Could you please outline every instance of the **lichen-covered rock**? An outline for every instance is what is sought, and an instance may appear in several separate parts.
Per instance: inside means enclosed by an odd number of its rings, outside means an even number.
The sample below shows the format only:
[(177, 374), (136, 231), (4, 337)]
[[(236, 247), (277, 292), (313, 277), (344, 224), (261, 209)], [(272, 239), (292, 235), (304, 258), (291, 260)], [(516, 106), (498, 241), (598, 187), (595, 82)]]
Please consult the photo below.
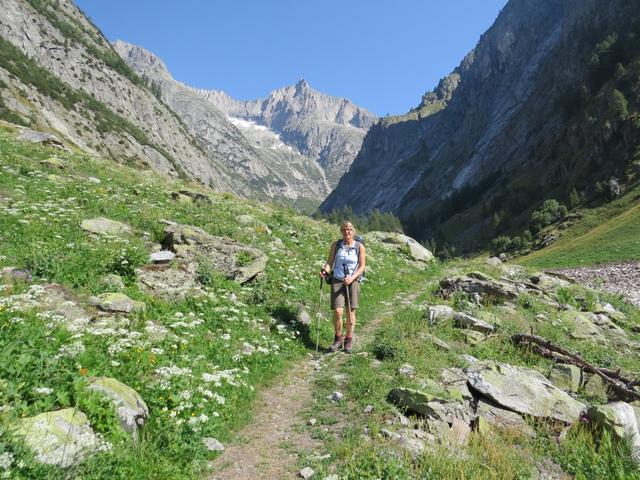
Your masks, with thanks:
[(81, 228), (87, 232), (99, 235), (125, 236), (132, 233), (132, 229), (130, 226), (118, 221), (112, 220), (102, 217), (91, 219), (86, 219), (81, 222)]
[(581, 385), (582, 381), (582, 373), (580, 368), (574, 365), (568, 364), (556, 364), (552, 369), (549, 376), (549, 380), (557, 387), (563, 390), (574, 393), (577, 392)]
[(440, 279), (440, 294), (447, 298), (457, 291), (463, 292), (470, 295), (477, 294), (483, 297), (487, 297), (499, 301), (515, 300), (518, 296), (518, 291), (516, 287), (508, 283), (495, 280), (488, 276), (477, 272), (473, 272), (466, 276)]
[(162, 244), (165, 249), (175, 252), (177, 260), (183, 261), (187, 270), (195, 274), (198, 270), (203, 260), (207, 262), (210, 267), (220, 272), (228, 278), (235, 280), (242, 284), (246, 283), (262, 273), (266, 266), (267, 256), (257, 249), (238, 242), (213, 236), (209, 234), (201, 228), (187, 225), (171, 224), (165, 228), (165, 237)]
[(427, 315), (430, 322), (435, 323), (442, 320), (448, 320), (453, 318), (456, 312), (450, 307), (446, 305), (433, 305), (428, 307)]
[(454, 418), (458, 418), (468, 423), (470, 419), (471, 414), (463, 404), (438, 398), (434, 396), (420, 391), (407, 388), (394, 388), (388, 394), (387, 399), (396, 406), (408, 412), (420, 415), (430, 419), (434, 419), (446, 422), (450, 424), (453, 422)]
[(64, 318), (64, 323), (67, 329), (73, 332), (81, 330), (87, 325), (91, 318), (91, 314), (86, 311), (78, 302), (75, 296), (65, 288), (58, 284), (47, 284), (39, 292), (37, 296), (40, 307), (53, 312), (58, 315)]
[(608, 431), (614, 439), (619, 441), (626, 438), (630, 441), (633, 457), (636, 462), (640, 462), (640, 433), (636, 416), (632, 406), (624, 402), (615, 402), (604, 405), (594, 406), (588, 410), (587, 415), (591, 422), (596, 426)]
[(468, 381), (470, 388), (479, 394), (488, 398), (504, 408), (535, 417), (557, 420), (570, 424), (576, 421), (586, 406), (550, 383), (545, 377), (535, 370), (504, 364), (492, 364), (480, 363), (468, 368)]
[(587, 316), (587, 314), (581, 312), (568, 310), (558, 313), (560, 319), (564, 325), (569, 331), (569, 335), (573, 338), (582, 340), (605, 341), (600, 330)]
[(50, 157), (50, 158), (40, 161), (40, 164), (48, 168), (58, 169), (62, 169), (61, 170), (66, 168), (66, 164), (59, 158), (55, 157)]
[(123, 429), (137, 438), (137, 429), (142, 426), (149, 416), (149, 410), (146, 404), (140, 395), (132, 388), (113, 378), (105, 377), (97, 377), (89, 380), (89, 390), (97, 391), (107, 396), (115, 405), (120, 423)]
[(26, 445), (34, 452), (36, 460), (42, 463), (66, 468), (81, 462), (89, 455), (109, 449), (110, 445), (106, 443), (92, 430), (87, 417), (84, 413), (73, 408), (68, 408), (62, 410), (47, 412), (32, 417), (21, 419), (16, 423), (14, 435), (23, 439)]
[(535, 430), (524, 420), (522, 416), (515, 412), (508, 410), (502, 409), (481, 398), (477, 403), (476, 410), (477, 419), (476, 420), (476, 427), (482, 435), (488, 433), (491, 429), (496, 427), (516, 431), (525, 436), (532, 438), (536, 436)]
[(196, 279), (196, 274), (180, 268), (144, 268), (136, 271), (138, 279), (138, 284), (143, 292), (153, 296), (169, 300), (181, 300), (189, 296), (196, 297), (206, 294)]
[(383, 232), (375, 231), (366, 233), (366, 238), (374, 239), (382, 243), (388, 247), (398, 251), (404, 248), (413, 260), (424, 262), (429, 262), (434, 259), (434, 255), (414, 239), (401, 233), (393, 232)]
[(150, 257), (151, 263), (161, 264), (165, 264), (170, 262), (174, 259), (175, 255), (174, 253), (168, 250), (161, 250), (156, 252), (151, 253)]
[(116, 293), (104, 293), (90, 298), (90, 303), (103, 311), (109, 312), (130, 313), (136, 309), (142, 309), (136, 302), (126, 295), (122, 293), (114, 292)]
[(478, 345), (483, 342), (487, 339), (486, 335), (477, 331), (464, 329), (461, 332), (464, 337), (466, 343), (473, 346)]
[(491, 333), (495, 330), (494, 326), (484, 321), (462, 312), (457, 312), (454, 318), (455, 326), (461, 328), (471, 330), (482, 333), (486, 334)]

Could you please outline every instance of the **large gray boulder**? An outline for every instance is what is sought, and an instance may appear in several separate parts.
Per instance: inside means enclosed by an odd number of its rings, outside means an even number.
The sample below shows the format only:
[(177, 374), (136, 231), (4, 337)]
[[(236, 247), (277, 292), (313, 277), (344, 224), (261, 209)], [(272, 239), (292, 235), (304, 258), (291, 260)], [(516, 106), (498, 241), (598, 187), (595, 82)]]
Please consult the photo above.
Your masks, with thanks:
[(193, 273), (198, 271), (200, 262), (207, 261), (211, 267), (220, 272), (228, 278), (243, 284), (248, 282), (263, 272), (266, 266), (267, 256), (257, 249), (232, 240), (222, 238), (211, 235), (199, 227), (176, 224), (170, 224), (164, 229), (165, 236), (162, 247), (176, 253), (176, 259), (184, 262), (187, 270)]
[(146, 404), (140, 395), (133, 389), (119, 381), (113, 378), (105, 377), (96, 377), (90, 379), (88, 389), (99, 392), (111, 400), (115, 407), (122, 429), (129, 433), (135, 438), (137, 438), (138, 427), (142, 427), (149, 416), (149, 410)]
[(18, 140), (32, 143), (44, 145), (50, 147), (66, 150), (68, 150), (60, 139), (54, 135), (49, 133), (45, 132), (36, 131), (24, 128), (18, 138)]
[(469, 368), (468, 373), (468, 381), (469, 387), (480, 395), (488, 398), (503, 408), (538, 418), (557, 420), (569, 424), (575, 422), (586, 406), (556, 387), (540, 373), (534, 370), (506, 364), (491, 364), (481, 363)]
[(46, 412), (35, 416), (22, 419), (15, 424), (14, 435), (23, 439), (24, 443), (34, 452), (36, 461), (45, 464), (54, 465), (65, 468), (75, 465), (83, 461), (88, 455), (109, 449), (110, 445), (106, 443), (92, 430), (88, 418), (84, 413), (73, 408), (68, 408), (62, 410)]
[(472, 272), (467, 275), (449, 278), (445, 278), (440, 281), (440, 292), (446, 299), (455, 292), (463, 292), (470, 295), (477, 294), (482, 298), (487, 297), (493, 300), (502, 301), (515, 300), (518, 296), (518, 289), (513, 285), (505, 282), (499, 281), (478, 272)]
[(112, 220), (102, 217), (83, 220), (80, 225), (82, 229), (90, 233), (98, 235), (125, 236), (132, 233), (132, 228), (128, 225), (118, 221)]
[(481, 398), (477, 403), (476, 410), (476, 427), (481, 434), (487, 433), (487, 429), (498, 428), (516, 431), (525, 436), (531, 438), (536, 436), (535, 430), (526, 422), (522, 416), (515, 412), (501, 408)]
[(414, 260), (424, 262), (431, 262), (434, 258), (433, 252), (431, 252), (414, 239), (401, 233), (395, 232), (385, 232), (373, 231), (366, 234), (366, 239), (374, 239), (382, 243), (389, 248), (397, 251), (404, 250)]

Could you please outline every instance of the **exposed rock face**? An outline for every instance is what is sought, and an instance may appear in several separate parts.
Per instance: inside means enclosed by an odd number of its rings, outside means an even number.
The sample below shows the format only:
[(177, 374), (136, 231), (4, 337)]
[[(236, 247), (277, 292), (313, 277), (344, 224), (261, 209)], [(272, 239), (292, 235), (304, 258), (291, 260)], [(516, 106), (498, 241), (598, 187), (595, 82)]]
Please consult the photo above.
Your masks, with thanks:
[(640, 463), (640, 433), (637, 420), (636, 415), (632, 406), (624, 402), (614, 402), (606, 405), (595, 406), (590, 408), (587, 415), (597, 426), (609, 432), (614, 439), (620, 441), (626, 438), (630, 441), (632, 449), (632, 454), (635, 461)]
[(103, 235), (124, 236), (132, 233), (132, 228), (129, 226), (121, 222), (108, 219), (106, 218), (101, 217), (97, 218), (83, 220), (81, 223), (81, 228), (87, 232), (99, 235)]
[(376, 119), (373, 114), (345, 99), (329, 96), (313, 90), (305, 80), (300, 80), (297, 84), (273, 91), (266, 100), (237, 101), (220, 91), (201, 90), (200, 93), (214, 105), (230, 117), (253, 123), (258, 126), (266, 126), (278, 135), (284, 143), (292, 147), (302, 154), (318, 162), (325, 171), (330, 185), (334, 186), (348, 169), (359, 150), (366, 133)]
[[(616, 151), (630, 159), (637, 138), (621, 147), (621, 138), (630, 128), (624, 121), (609, 117), (609, 128), (605, 128), (605, 120), (587, 126), (585, 110), (576, 115), (563, 107), (584, 83), (591, 89), (588, 68), (596, 44), (638, 17), (637, 8), (622, 0), (603, 3), (596, 0), (548, 0), (536, 2), (511, 0), (503, 9), (493, 25), (451, 75), (442, 81), (436, 90), (427, 94), (418, 108), (403, 116), (385, 118), (371, 128), (353, 165), (321, 207), (326, 212), (349, 205), (359, 214), (376, 209), (397, 213), (408, 228), (408, 233), (419, 239), (428, 238), (438, 231), (446, 236), (445, 226), (451, 225), (453, 232), (444, 240), (474, 248), (485, 234), (487, 240), (495, 235), (490, 221), (493, 213), (503, 209), (514, 216), (547, 198), (563, 198), (573, 185), (580, 189), (591, 188), (596, 179), (612, 175), (615, 168), (606, 152)], [(445, 208), (444, 200), (463, 190), (467, 196), (459, 196), (459, 203)], [(596, 106), (605, 117), (607, 111), (605, 97)], [(490, 204), (497, 194), (501, 194), (499, 202)], [(589, 171), (582, 167), (593, 161)], [(523, 184), (530, 192), (523, 195)], [(596, 95), (597, 90), (590, 90), (588, 95)], [(588, 37), (598, 31), (598, 38)]]
[(193, 135), (197, 137), (210, 156), (222, 157), (236, 185), (235, 190), (249, 196), (252, 188), (268, 197), (284, 197), (294, 199), (300, 197), (322, 199), (330, 192), (323, 171), (313, 159), (304, 156), (283, 144), (275, 134), (262, 126), (232, 118), (231, 122), (212, 102), (203, 101), (202, 95), (195, 89), (175, 80), (159, 58), (145, 49), (122, 41), (116, 41), (113, 46), (123, 59), (140, 75), (157, 85), (162, 99), (177, 113)]

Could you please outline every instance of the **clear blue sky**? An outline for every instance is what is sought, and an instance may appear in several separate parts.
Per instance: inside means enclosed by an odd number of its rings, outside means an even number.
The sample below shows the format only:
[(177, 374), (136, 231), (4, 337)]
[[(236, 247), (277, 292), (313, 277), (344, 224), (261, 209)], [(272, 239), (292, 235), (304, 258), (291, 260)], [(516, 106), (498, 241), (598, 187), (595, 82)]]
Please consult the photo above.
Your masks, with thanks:
[(347, 98), (379, 115), (404, 113), (419, 103), (422, 95), (435, 86), (440, 78), (448, 74), (476, 44), (481, 34), (488, 29), (508, 0), (150, 0), (74, 0), (111, 41), (119, 39), (147, 48), (164, 60), (175, 79), (196, 87), (223, 90), (237, 99), (265, 98), (271, 90), (292, 84), (304, 77), (314, 89), (328, 94)]

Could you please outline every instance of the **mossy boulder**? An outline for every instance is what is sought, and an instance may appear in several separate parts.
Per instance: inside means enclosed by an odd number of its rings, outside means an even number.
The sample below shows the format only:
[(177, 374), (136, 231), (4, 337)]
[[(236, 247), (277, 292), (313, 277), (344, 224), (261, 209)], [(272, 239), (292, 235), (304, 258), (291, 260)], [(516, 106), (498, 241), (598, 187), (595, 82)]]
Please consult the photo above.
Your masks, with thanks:
[(552, 369), (549, 376), (549, 380), (557, 387), (563, 390), (574, 393), (578, 391), (582, 382), (582, 373), (580, 368), (574, 365), (566, 364), (556, 364)]
[(90, 379), (88, 389), (102, 393), (111, 400), (116, 409), (120, 423), (123, 429), (137, 438), (137, 429), (142, 426), (149, 416), (149, 410), (145, 402), (139, 394), (135, 390), (121, 382), (113, 378), (107, 377), (96, 377)]
[(104, 293), (90, 298), (90, 303), (103, 311), (110, 312), (125, 313), (129, 313), (136, 311), (144, 310), (144, 304), (133, 300), (125, 294), (117, 292), (110, 293)]
[(27, 446), (34, 452), (37, 461), (44, 464), (55, 465), (65, 468), (75, 465), (83, 461), (87, 456), (110, 448), (110, 445), (106, 443), (92, 430), (87, 417), (84, 413), (73, 408), (62, 409), (62, 410), (46, 412), (35, 416), (22, 419), (15, 424), (14, 435), (22, 439)]
[(118, 221), (112, 220), (102, 217), (91, 219), (86, 219), (81, 222), (81, 228), (86, 231), (98, 235), (125, 236), (132, 234), (132, 229), (130, 226)]

